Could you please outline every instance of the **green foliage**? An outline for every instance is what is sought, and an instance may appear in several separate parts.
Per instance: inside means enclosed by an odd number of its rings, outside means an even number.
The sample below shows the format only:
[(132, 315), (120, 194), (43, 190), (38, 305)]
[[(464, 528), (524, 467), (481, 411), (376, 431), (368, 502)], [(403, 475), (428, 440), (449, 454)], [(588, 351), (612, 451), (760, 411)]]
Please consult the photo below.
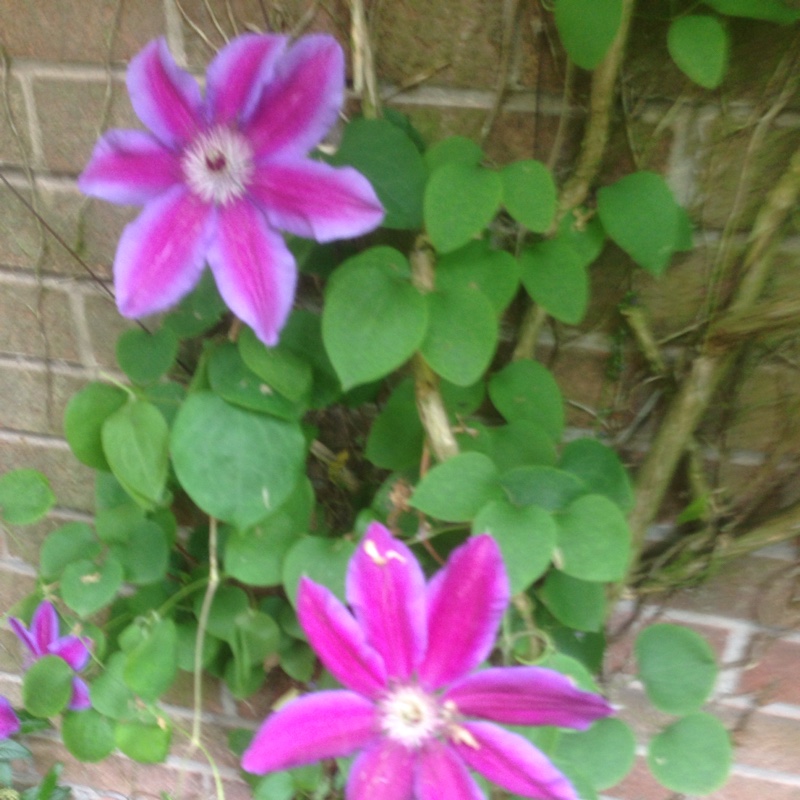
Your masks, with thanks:
[(622, 0), (555, 0), (555, 19), (557, 28), (563, 44), (571, 60), (580, 67), (591, 70), (599, 65), (617, 34), (622, 18)]
[(117, 341), (116, 354), (119, 365), (133, 383), (143, 385), (155, 382), (171, 368), (177, 356), (179, 341), (177, 334), (168, 327), (163, 327), (153, 333), (134, 328), (124, 332)]
[(673, 20), (668, 33), (668, 46), (670, 54), (677, 65), (694, 82), (707, 89), (714, 89), (722, 82), (727, 66), (730, 44), (726, 29), (717, 18), (703, 15), (692, 15)]
[(4, 474), (0, 479), (0, 516), (7, 523), (19, 525), (31, 524), (43, 518), (49, 511), (56, 499), (46, 476), (33, 469), (18, 469)]
[(25, 673), (22, 689), (23, 701), (26, 711), (37, 717), (51, 717), (63, 712), (68, 705), (72, 692), (73, 671), (64, 660), (56, 656), (48, 655), (37, 660)]

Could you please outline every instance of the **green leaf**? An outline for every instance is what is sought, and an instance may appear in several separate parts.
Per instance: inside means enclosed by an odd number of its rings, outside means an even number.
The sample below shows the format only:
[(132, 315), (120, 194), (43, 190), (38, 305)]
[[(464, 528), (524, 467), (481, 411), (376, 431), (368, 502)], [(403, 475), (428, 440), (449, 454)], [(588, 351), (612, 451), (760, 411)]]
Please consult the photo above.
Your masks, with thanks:
[(410, 269), (405, 256), (391, 248), (379, 246), (345, 262), (335, 273), (328, 285), (322, 325), (325, 346), (345, 390), (384, 377), (409, 359), (423, 341), (427, 325), (427, 306), (423, 297), (409, 281)]
[(283, 585), (292, 605), (296, 605), (299, 578), (304, 575), (330, 589), (340, 600), (344, 600), (345, 577), (350, 559), (356, 550), (356, 544), (344, 539), (330, 539), (314, 536), (305, 536), (293, 546), (285, 558), (283, 568)]
[(453, 252), (442, 256), (437, 263), (435, 276), (436, 288), (444, 290), (459, 288), (477, 288), (489, 299), (497, 315), (502, 314), (515, 295), (519, 284), (519, 267), (515, 258), (508, 252), (491, 249), (488, 243), (482, 240), (471, 242)]
[(22, 687), (23, 703), (26, 711), (36, 717), (51, 717), (61, 713), (67, 707), (72, 694), (73, 670), (60, 656), (47, 655), (35, 661), (25, 673)]
[(600, 583), (583, 581), (553, 569), (547, 576), (539, 594), (549, 611), (562, 623), (574, 629), (584, 631), (601, 631), (606, 617), (606, 605), (605, 586)]
[(12, 739), (0, 740), (0, 764), (13, 760), (32, 759), (32, 754), (30, 750)]
[(612, 185), (599, 189), (597, 199), (600, 219), (609, 236), (643, 268), (655, 275), (660, 275), (666, 267), (676, 247), (680, 230), (680, 210), (668, 186), (661, 176), (653, 172), (641, 171), (626, 176)]
[(451, 136), (432, 145), (424, 154), (424, 159), (428, 169), (432, 172), (436, 169), (446, 164), (453, 163), (476, 167), (484, 158), (484, 153), (481, 147), (472, 140), (462, 136)]
[(545, 430), (537, 423), (527, 420), (517, 420), (506, 425), (488, 428), (489, 446), (488, 452), (501, 474), (520, 466), (534, 465), (551, 466), (555, 464), (556, 459), (554, 443)]
[(486, 395), (486, 386), (483, 379), (469, 386), (458, 386), (448, 381), (444, 380), (439, 383), (439, 389), (446, 407), (449, 412), (457, 418), (472, 414), (482, 405)]
[(585, 209), (576, 208), (562, 218), (558, 232), (558, 239), (570, 245), (577, 253), (583, 266), (589, 266), (598, 258), (603, 249), (605, 242), (605, 232), (596, 214), (588, 215)]
[(295, 403), (306, 400), (310, 392), (312, 383), (312, 369), (309, 363), (280, 343), (274, 347), (267, 347), (255, 335), (249, 327), (244, 327), (240, 333), (237, 344), (241, 356), (246, 366), (262, 379), (273, 390)]
[(140, 524), (134, 527), (126, 541), (112, 546), (111, 550), (122, 565), (124, 570), (126, 581), (136, 585), (144, 585), (161, 580), (166, 576), (168, 568), (170, 545), (165, 531), (156, 523), (150, 520), (143, 520)]
[(698, 710), (709, 697), (713, 689), (717, 674), (717, 667), (713, 651), (707, 641), (697, 633), (686, 627), (670, 624), (657, 624), (645, 628), (636, 639), (635, 650), (639, 675), (645, 687), (648, 697), (657, 708), (671, 714), (686, 714)]
[(518, 360), (510, 363), (492, 377), (489, 383), (489, 394), (493, 403), (502, 416), (509, 422), (522, 419), (530, 420), (539, 424), (556, 442), (561, 439), (564, 426), (564, 412), (562, 395), (558, 386), (551, 373), (540, 363), (530, 360)]
[(497, 173), (481, 167), (458, 163), (448, 163), (433, 171), (425, 189), (424, 202), (424, 219), (429, 236), (435, 248), (442, 253), (451, 252), (464, 245), (484, 230), (493, 218), (500, 204), (502, 193), (502, 180)]
[(249, 410), (266, 413), (282, 419), (293, 420), (299, 419), (306, 411), (305, 405), (293, 402), (278, 393), (258, 375), (247, 367), (236, 344), (229, 342), (224, 342), (214, 348), (208, 362), (208, 377), (210, 386), (214, 393), (233, 405)]
[(722, 786), (728, 777), (732, 761), (732, 750), (729, 736), (720, 720), (710, 714), (699, 712), (685, 717), (669, 726), (651, 740), (648, 751), (647, 760), (649, 768), (659, 782), (672, 791), (694, 795), (710, 794)]
[(590, 494), (576, 499), (557, 519), (559, 530), (558, 546), (563, 559), (562, 570), (569, 575), (588, 581), (616, 581), (624, 579), (631, 555), (630, 534), (625, 517), (616, 505), (602, 495)]
[(401, 470), (418, 465), (422, 454), (424, 438), (424, 432), (416, 406), (414, 383), (412, 379), (406, 379), (397, 385), (372, 425), (368, 436), (365, 455), (374, 465), (384, 469)]
[(56, 581), (68, 564), (80, 560), (92, 560), (100, 553), (100, 544), (90, 526), (86, 523), (72, 522), (64, 525), (51, 532), (45, 539), (40, 552), (39, 565), (39, 570), (43, 579), (49, 581)]
[(38, 521), (43, 518), (54, 504), (56, 499), (46, 476), (34, 469), (18, 469), (5, 473), (0, 479), (0, 515), (6, 523), (18, 525), (27, 525)]
[(283, 503), (295, 486), (305, 459), (305, 440), (298, 424), (251, 412), (232, 406), (210, 392), (198, 392), (188, 398), (176, 418), (170, 442), (174, 468), (180, 483), (197, 505), (208, 514), (243, 529), (258, 522)]
[(191, 293), (185, 296), (176, 309), (167, 314), (164, 319), (164, 326), (170, 329), (180, 338), (190, 338), (205, 332), (215, 325), (226, 311), (227, 306), (220, 296), (210, 270), (206, 269), (203, 273), (197, 285)]
[(588, 70), (594, 69), (602, 60), (617, 34), (622, 18), (622, 0), (555, 0), (555, 22), (563, 44), (571, 60), (578, 66)]
[(79, 461), (95, 469), (108, 471), (110, 469), (103, 450), (101, 434), (102, 426), (106, 419), (124, 405), (129, 396), (125, 391), (118, 387), (94, 381), (72, 396), (66, 407), (64, 418), (64, 429), (65, 437), (73, 453)]
[(704, 0), (705, 4), (710, 6), (718, 12), (731, 16), (770, 21), (782, 24), (791, 24), (800, 19), (800, 10), (791, 8), (781, 0)]
[(165, 618), (143, 628), (141, 640), (127, 652), (123, 675), (125, 682), (129, 688), (145, 700), (154, 701), (167, 691), (174, 681), (177, 673), (177, 633), (175, 624), (172, 619)]
[(93, 763), (103, 760), (116, 748), (113, 727), (108, 719), (92, 708), (81, 711), (68, 713), (64, 715), (61, 728), (61, 735), (68, 751), (80, 761)]
[(472, 524), (472, 534), (490, 533), (497, 542), (501, 550), (513, 595), (526, 590), (548, 569), (556, 543), (557, 529), (551, 515), (543, 509), (533, 506), (517, 507), (504, 499), (490, 502), (479, 511)]
[(123, 582), (124, 574), (123, 567), (113, 555), (108, 555), (104, 563), (99, 566), (92, 561), (86, 560), (75, 561), (66, 566), (62, 575), (60, 585), (60, 593), (65, 603), (81, 617), (87, 617), (109, 604), (115, 597)]
[(496, 348), (499, 330), (496, 313), (489, 300), (475, 288), (459, 288), (434, 292), (424, 295), (428, 305), (428, 328), (419, 350), (433, 370), (442, 377), (458, 386), (468, 386), (479, 380), (489, 366)]
[(126, 658), (125, 654), (119, 651), (111, 655), (99, 676), (94, 679), (90, 686), (90, 696), (93, 709), (112, 719), (121, 719), (129, 717), (133, 713), (136, 703), (136, 698), (124, 682), (123, 675)]
[(634, 765), (636, 741), (633, 731), (625, 722), (616, 718), (607, 718), (595, 722), (587, 731), (564, 733), (558, 742), (557, 757), (578, 766), (596, 790), (604, 790), (613, 787), (627, 775)]
[(291, 800), (294, 796), (295, 786), (291, 776), (287, 771), (268, 774), (258, 780), (253, 787), (253, 800)]
[(671, 56), (679, 68), (694, 82), (707, 89), (713, 89), (720, 85), (727, 69), (730, 45), (728, 33), (720, 21), (714, 17), (702, 15), (691, 15), (676, 19), (671, 23), (668, 33), (668, 48)]
[(282, 646), (280, 650), (280, 664), (282, 669), (293, 679), (304, 683), (309, 681), (313, 675), (316, 664), (316, 654), (305, 642), (293, 641), (287, 646)]
[(459, 454), (432, 468), (418, 484), (411, 498), (411, 505), (424, 513), (436, 518), (456, 522), (472, 520), (481, 508), (490, 502), (502, 498), (497, 469), (491, 460), (482, 453), (460, 453)]
[(145, 512), (137, 505), (131, 502), (126, 494), (126, 502), (112, 508), (103, 509), (96, 514), (95, 521), (97, 536), (101, 541), (107, 544), (117, 544), (127, 542), (131, 535), (132, 531), (146, 520)]
[(131, 328), (123, 332), (117, 340), (116, 355), (120, 367), (134, 384), (144, 385), (154, 383), (171, 368), (177, 356), (179, 341), (176, 333), (167, 327), (163, 327), (153, 333), (137, 328)]
[(226, 640), (230, 645), (236, 659), (251, 666), (258, 664), (262, 664), (267, 657), (277, 652), (281, 635), (277, 623), (266, 613), (249, 608), (236, 617), (234, 626), (227, 635)]
[[(226, 585), (219, 588), (214, 596), (210, 610), (207, 625), (207, 631), (218, 638), (226, 641), (235, 627), (237, 617), (247, 611), (250, 606), (249, 598), (244, 590), (239, 587)], [(194, 611), (196, 618), (200, 617), (204, 598), (202, 593), (195, 595)]]
[(131, 400), (106, 419), (102, 427), (103, 450), (112, 472), (119, 482), (138, 503), (148, 509), (157, 505), (162, 501), (167, 477), (169, 456), (168, 449), (169, 429), (163, 416), (155, 406), (143, 400)]
[(544, 164), (535, 160), (521, 160), (508, 165), (500, 172), (503, 184), (503, 204), (514, 219), (533, 232), (543, 233), (549, 229), (555, 215), (557, 195), (554, 181), (550, 172)]
[(580, 478), (585, 484), (590, 492), (606, 496), (611, 500), (623, 511), (628, 511), (633, 507), (634, 495), (630, 479), (620, 459), (612, 449), (593, 439), (585, 438), (572, 441), (564, 447), (561, 457), (560, 467)]
[(346, 126), (340, 146), (330, 162), (336, 166), (349, 165), (354, 167), (370, 181), (386, 211), (383, 227), (395, 229), (415, 229), (422, 226), (422, 199), (427, 173), (424, 161), (413, 141), (399, 128), (387, 120), (375, 119), (358, 119)]
[(172, 726), (167, 718), (160, 716), (153, 723), (136, 721), (128, 722), (117, 722), (115, 726), (114, 735), (117, 747), (127, 756), (140, 763), (162, 763), (168, 755), (172, 734)]
[[(198, 622), (193, 619), (184, 623), (176, 625), (177, 637), (177, 664), (179, 669), (189, 672), (194, 672), (195, 666), (195, 653), (198, 630)], [(201, 665), (204, 669), (208, 668), (217, 657), (223, 644), (222, 640), (212, 635), (207, 629), (203, 638), (201, 660)]]
[(553, 512), (563, 510), (578, 497), (586, 492), (586, 486), (580, 479), (570, 473), (552, 467), (540, 465), (532, 465), (514, 468), (502, 476), (501, 483), (512, 503), (519, 506), (536, 505)]
[(570, 324), (577, 324), (583, 319), (588, 304), (589, 294), (589, 286), (588, 275), (576, 250), (566, 242), (557, 238), (542, 241), (525, 248), (519, 258), (522, 281), (532, 299), (558, 320)]

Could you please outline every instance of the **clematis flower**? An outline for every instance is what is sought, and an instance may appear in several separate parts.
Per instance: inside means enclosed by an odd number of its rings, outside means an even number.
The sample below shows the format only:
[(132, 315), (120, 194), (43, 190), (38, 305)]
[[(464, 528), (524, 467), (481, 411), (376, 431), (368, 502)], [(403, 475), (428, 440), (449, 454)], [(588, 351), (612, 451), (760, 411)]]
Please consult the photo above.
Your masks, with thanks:
[(351, 167), (337, 168), (306, 158), (335, 122), (344, 98), (344, 56), (338, 43), (328, 35), (309, 35), (291, 45), (285, 36), (243, 34), (224, 47), (208, 66), (204, 99), (194, 78), (176, 65), (163, 38), (150, 43), (130, 62), (126, 81), (134, 110), (149, 131), (112, 129), (100, 139), (78, 182), (82, 192), (114, 203), (144, 205), (142, 213), (123, 231), (113, 265), (117, 305), (123, 315), (136, 318), (169, 308), (195, 286), (207, 261), (224, 301), (266, 344), (274, 345), (292, 306), (297, 277), (295, 261), (278, 230), (324, 242), (361, 235), (377, 227), (385, 214), (368, 180)]
[(304, 577), (298, 595), (298, 619), (325, 666), (347, 689), (321, 692), (293, 700), (266, 719), (242, 757), (243, 769), (259, 774), (301, 765), (323, 758), (357, 755), (351, 766), (346, 791), (347, 800), (479, 800), (484, 796), (468, 770), (475, 770), (513, 794), (553, 800), (577, 800), (569, 780), (528, 740), (493, 723), (549, 725), (583, 729), (612, 711), (603, 697), (577, 689), (565, 675), (538, 666), (496, 667), (475, 671), (491, 652), (500, 620), (509, 602), (509, 587), (499, 549), (489, 534), (472, 538), (452, 553), (445, 567), (426, 585), (422, 570), (411, 551), (380, 524), (372, 523), (349, 565), (345, 590), (352, 614), (329, 590)]
[(17, 733), (20, 729), (20, 722), (9, 701), (4, 697), (0, 697), (0, 741), (4, 740)]
[[(36, 608), (29, 630), (19, 619), (12, 617), (9, 620), (10, 627), (28, 650), (28, 662), (32, 663), (45, 656), (52, 655), (62, 658), (76, 673), (86, 666), (90, 657), (90, 642), (88, 638), (71, 635), (60, 636), (58, 616), (51, 603), (44, 601)], [(83, 710), (90, 707), (89, 689), (85, 682), (76, 675), (73, 679), (73, 689), (69, 707), (73, 710)]]

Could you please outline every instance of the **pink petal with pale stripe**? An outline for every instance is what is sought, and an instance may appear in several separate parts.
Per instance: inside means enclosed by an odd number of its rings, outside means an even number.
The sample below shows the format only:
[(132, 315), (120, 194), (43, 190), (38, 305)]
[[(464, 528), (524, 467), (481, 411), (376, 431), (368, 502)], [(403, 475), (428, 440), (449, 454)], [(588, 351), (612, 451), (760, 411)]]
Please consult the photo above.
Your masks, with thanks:
[(204, 266), (204, 258), (213, 221), (212, 209), (189, 193), (185, 187), (177, 185), (149, 203), (137, 218), (125, 228), (119, 242), (114, 265), (114, 274), (117, 305), (123, 316), (135, 318), (148, 315), (169, 308), (194, 287), (199, 279)]
[(0, 697), (0, 740), (6, 739), (20, 731), (20, 721), (9, 701), (4, 697)]
[(291, 310), (297, 281), (297, 272), (294, 259), (281, 236), (270, 229), (259, 210), (246, 201), (239, 201), (217, 208), (217, 230), (208, 252), (208, 260), (222, 298), (237, 317), (251, 327), (260, 340), (271, 346), (277, 343), (279, 334)]
[(346, 691), (324, 691), (293, 700), (265, 719), (242, 758), (242, 768), (248, 772), (259, 774), (306, 764), (325, 758), (345, 757), (370, 744), (378, 735), (374, 706), (369, 700), (355, 693)]
[(38, 646), (34, 638), (23, 623), (18, 618), (9, 617), (9, 625), (14, 633), (28, 650), (33, 657), (40, 657), (42, 653), (37, 652)]
[(282, 155), (303, 156), (320, 142), (335, 123), (344, 98), (344, 55), (336, 40), (327, 35), (310, 35), (299, 39), (277, 65), (274, 79), (265, 89), (251, 117), (243, 127), (260, 161), (262, 157)]
[(376, 228), (383, 220), (384, 210), (369, 181), (352, 167), (334, 168), (326, 164), (309, 160), (298, 160), (287, 163), (271, 161), (258, 166), (248, 191), (259, 202), (273, 227), (322, 242), (359, 236)]
[(327, 589), (304, 577), (300, 581), (297, 607), (298, 619), (312, 646), (330, 673), (348, 688), (374, 699), (386, 690), (386, 671), (381, 656), (366, 643), (363, 632), (354, 618), (339, 600)]
[(442, 697), (443, 701), (452, 700), (462, 714), (481, 717), (497, 722), (521, 725), (548, 725), (580, 729), (586, 729), (595, 721), (613, 713), (611, 706), (602, 696), (578, 689), (572, 680), (563, 674), (546, 668), (517, 666), (492, 668), (468, 676), (450, 686)]
[(351, 766), (345, 793), (347, 800), (412, 800), (414, 796), (414, 781), (416, 754), (407, 748), (388, 739), (381, 739), (359, 754)]
[(485, 800), (485, 796), (466, 768), (463, 762), (450, 747), (434, 740), (420, 752), (416, 780), (416, 800)]
[(119, 204), (144, 204), (169, 188), (183, 180), (179, 158), (175, 153), (167, 149), (153, 136), (147, 132), (135, 130), (111, 130), (99, 139), (88, 164), (79, 177), (78, 186), (85, 194)]
[(485, 534), (471, 538), (451, 554), (444, 568), (436, 574), (428, 587), (428, 648), (419, 672), (421, 682), (429, 689), (437, 689), (469, 672), (487, 658), (493, 647), (498, 626), (510, 599), (510, 591), (503, 561), (498, 546), (491, 536)]
[(167, 46), (165, 39), (161, 38), (151, 42), (130, 61), (127, 73), (127, 85), (132, 105), (138, 117), (166, 147), (176, 148), (188, 142), (204, 126), (202, 97), (196, 81), (190, 74), (177, 66)]
[(74, 677), (72, 687), (72, 693), (69, 705), (69, 709), (78, 711), (85, 710), (91, 707), (90, 693), (89, 688), (81, 678)]
[(513, 794), (544, 800), (579, 800), (577, 795), (569, 780), (553, 765), (545, 755), (522, 736), (509, 732), (490, 723), (476, 722), (465, 722), (460, 725), (468, 734), (451, 745), (471, 768)]
[(272, 78), (276, 63), (284, 53), (289, 37), (276, 35), (261, 35), (250, 33), (235, 38), (216, 55), (207, 68), (206, 101), (209, 112), (209, 123), (229, 123), (247, 119), (254, 109), (264, 85)]
[(346, 596), (365, 634), (367, 640), (383, 657), (389, 677), (404, 681), (413, 674), (423, 653), (426, 641), (425, 602), (425, 579), (419, 564), (412, 552), (380, 523), (372, 522), (349, 564), (346, 581)]
[(65, 636), (48, 645), (48, 652), (61, 658), (68, 663), (71, 668), (76, 671), (82, 670), (87, 664), (90, 657), (89, 640), (80, 638), (76, 636)]
[(55, 643), (60, 636), (58, 615), (53, 605), (47, 601), (43, 601), (37, 608), (32, 618), (30, 630), (36, 645), (35, 655), (40, 656), (47, 655), (51, 644)]

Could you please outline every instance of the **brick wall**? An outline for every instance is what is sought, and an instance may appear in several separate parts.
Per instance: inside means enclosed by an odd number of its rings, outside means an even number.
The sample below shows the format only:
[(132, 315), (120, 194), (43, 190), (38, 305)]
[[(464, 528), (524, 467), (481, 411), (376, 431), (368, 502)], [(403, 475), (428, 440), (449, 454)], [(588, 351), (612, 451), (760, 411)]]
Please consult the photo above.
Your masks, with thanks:
[[(349, 19), (345, 0), (321, 4), (300, 0), (6, 0), (0, 4), (1, 67), (0, 147), (0, 247), (0, 472), (20, 466), (36, 467), (49, 475), (61, 504), (48, 521), (32, 529), (0, 531), (0, 609), (6, 609), (32, 588), (39, 542), (56, 523), (84, 516), (91, 508), (92, 476), (71, 457), (62, 436), (62, 408), (79, 385), (102, 374), (114, 374), (113, 342), (123, 325), (107, 293), (109, 267), (119, 233), (136, 211), (84, 200), (74, 183), (101, 129), (136, 124), (124, 90), (125, 62), (151, 38), (164, 34), (179, 61), (200, 71), (224, 37), (251, 28), (327, 30), (347, 43)], [(781, 58), (796, 44), (790, 31), (750, 22), (732, 26), (735, 44), (732, 79), (718, 96), (693, 91), (668, 62), (656, 0), (642, 1), (623, 78), (623, 94), (601, 180), (611, 180), (636, 166), (663, 171), (698, 223), (698, 250), (678, 259), (660, 282), (632, 269), (620, 252), (610, 249), (593, 272), (595, 304), (579, 332), (545, 331), (542, 354), (558, 353), (553, 366), (570, 400), (570, 424), (624, 438), (632, 466), (642, 457), (653, 422), (632, 426), (653, 395), (635, 350), (618, 336), (623, 328), (615, 306), (633, 290), (648, 310), (657, 336), (670, 337), (703, 319), (720, 236), (737, 201), (744, 209), (738, 227), (744, 232), (800, 136), (800, 99), (794, 97), (772, 123), (756, 156), (747, 155), (755, 125), (781, 91)], [(715, 703), (734, 731), (738, 747), (733, 780), (713, 798), (800, 799), (800, 700), (796, 676), (800, 660), (794, 551), (788, 548), (737, 562), (703, 586), (648, 604), (645, 610), (707, 633), (724, 663)], [(493, 106), (509, 3), (485, 0), (383, 0), (375, 31), (378, 71), (398, 106), (432, 140), (454, 132), (478, 137)], [(800, 440), (800, 404), (794, 343), (782, 342), (771, 351), (757, 353), (742, 372), (738, 392), (721, 398), (717, 408), (727, 421), (723, 436), (711, 421), (703, 438), (707, 462), (716, 468), (721, 499), (728, 501), (762, 474), (769, 454), (781, 443), (788, 460)], [(564, 172), (575, 154), (585, 110), (587, 80), (579, 75), (569, 107), (562, 101), (563, 61), (551, 54), (552, 36), (535, 3), (523, 3), (511, 39), (506, 103), (485, 144), (489, 157), (500, 163), (521, 157), (549, 158), (562, 111), (570, 122), (557, 171)], [(117, 756), (98, 765), (75, 764), (52, 737), (34, 740), (39, 769), (63, 759), (66, 779), (84, 788), (87, 796), (213, 796), (212, 773), (202, 756), (178, 747), (165, 766), (143, 767)], [(241, 705), (210, 683), (206, 695), (206, 742), (220, 765), (229, 798), (246, 797), (222, 738), (227, 728), (258, 721), (268, 708), (269, 698)], [(641, 690), (630, 679), (624, 654), (630, 635), (615, 646), (608, 686), (643, 736), (657, 722), (642, 711)], [(20, 655), (9, 631), (0, 629), (0, 693), (18, 700)], [(777, 297), (797, 293), (798, 235), (785, 239), (771, 290)], [(638, 770), (609, 796), (621, 800), (665, 800), (671, 795)], [(182, 682), (171, 697), (176, 723), (189, 728), (189, 682)], [(773, 484), (775, 504), (791, 500), (791, 482)], [(666, 354), (680, 360), (679, 337)]]

